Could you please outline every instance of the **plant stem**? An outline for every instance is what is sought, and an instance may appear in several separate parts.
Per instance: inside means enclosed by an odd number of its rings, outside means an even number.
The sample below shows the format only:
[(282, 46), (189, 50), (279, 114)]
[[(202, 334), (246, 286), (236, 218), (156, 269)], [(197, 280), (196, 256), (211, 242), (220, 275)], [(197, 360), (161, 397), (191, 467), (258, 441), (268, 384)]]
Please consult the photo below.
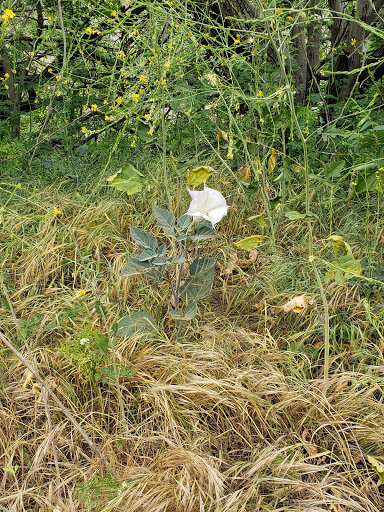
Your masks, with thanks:
[[(301, 141), (302, 142), (305, 180), (305, 211), (307, 215), (310, 213), (310, 188), (309, 167), (307, 141), (301, 129), (296, 113), (293, 90), (287, 75), (284, 59), (282, 54), (277, 47), (275, 40), (272, 35), (268, 21), (266, 20), (266, 26), (269, 40), (278, 58), (280, 67), (284, 78), (286, 91), (289, 101), (291, 115), (293, 119)], [(310, 262), (316, 279), (320, 294), (323, 303), (324, 313), (324, 379), (328, 379), (330, 346), (329, 317), (329, 308), (323, 284), (315, 262), (313, 251), (313, 240), (312, 224), (309, 219), (307, 223), (308, 229), (308, 259)], [(262, 2), (258, 1), (261, 12), (263, 12)], [(276, 31), (277, 35), (280, 32)]]

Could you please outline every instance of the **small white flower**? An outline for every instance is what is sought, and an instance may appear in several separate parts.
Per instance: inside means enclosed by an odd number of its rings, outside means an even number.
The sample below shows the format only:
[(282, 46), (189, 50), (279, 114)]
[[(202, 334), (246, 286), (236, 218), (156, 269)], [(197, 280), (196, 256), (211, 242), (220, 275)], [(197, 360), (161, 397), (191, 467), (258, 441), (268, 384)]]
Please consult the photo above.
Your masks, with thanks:
[(89, 338), (81, 338), (80, 341), (80, 345), (82, 345), (90, 341)]
[(204, 219), (210, 221), (213, 227), (226, 215), (229, 208), (223, 195), (218, 191), (205, 186), (203, 191), (197, 191), (189, 190), (189, 193), (192, 199), (190, 206), (186, 214), (192, 216), (194, 222), (198, 222)]

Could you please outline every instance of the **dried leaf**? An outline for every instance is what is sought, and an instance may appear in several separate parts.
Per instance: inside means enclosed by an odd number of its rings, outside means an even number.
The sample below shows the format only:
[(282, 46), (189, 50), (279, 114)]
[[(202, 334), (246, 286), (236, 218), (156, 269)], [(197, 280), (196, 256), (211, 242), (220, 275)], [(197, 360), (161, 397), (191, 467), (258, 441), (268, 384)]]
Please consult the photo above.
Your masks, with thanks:
[(268, 162), (268, 173), (271, 174), (276, 166), (277, 158), (276, 150), (272, 148), (272, 154), (269, 159)]
[(313, 304), (313, 299), (305, 293), (301, 295), (296, 297), (295, 297), (286, 303), (283, 307), (283, 311), (286, 313), (292, 312), (299, 313), (303, 311)]

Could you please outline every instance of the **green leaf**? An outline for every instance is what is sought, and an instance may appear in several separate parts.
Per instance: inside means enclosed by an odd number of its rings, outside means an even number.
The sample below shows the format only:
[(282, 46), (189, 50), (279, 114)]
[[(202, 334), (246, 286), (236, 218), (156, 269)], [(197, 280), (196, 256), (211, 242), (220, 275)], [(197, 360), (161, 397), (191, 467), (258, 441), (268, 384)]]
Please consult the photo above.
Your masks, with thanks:
[(157, 323), (153, 316), (148, 313), (144, 311), (140, 311), (132, 314), (121, 319), (118, 324), (117, 336), (122, 337), (126, 337), (137, 336), (140, 338), (150, 338), (158, 334), (158, 328)]
[(190, 301), (186, 306), (184, 310), (185, 311), (181, 311), (173, 310), (169, 311), (169, 315), (173, 318), (177, 320), (188, 321), (192, 320), (196, 315), (198, 311), (196, 302), (192, 301)]
[(214, 276), (214, 268), (216, 260), (214, 258), (198, 257), (191, 264), (189, 268), (190, 276), (180, 288), (180, 296), (189, 302), (191, 300), (196, 302), (206, 297), (210, 292)]
[(131, 236), (138, 246), (147, 249), (151, 249), (156, 250), (158, 246), (157, 239), (153, 235), (133, 226), (130, 226), (130, 232)]
[(143, 187), (146, 182), (146, 179), (143, 174), (142, 174), (130, 164), (125, 164), (118, 172), (106, 179), (113, 186), (119, 190), (127, 192), (128, 195), (131, 195), (141, 191)]
[(377, 484), (378, 487), (383, 484), (384, 484), (384, 464), (380, 463), (378, 460), (371, 456), (367, 456), (369, 462), (371, 463), (372, 467), (375, 471), (379, 477), (379, 480)]
[(191, 240), (194, 241), (210, 239), (214, 238), (217, 234), (211, 223), (210, 223), (201, 222), (196, 225), (195, 234), (196, 235), (191, 236)]
[(170, 260), (173, 264), (174, 263), (180, 264), (185, 262), (186, 261), (185, 257), (181, 255), (177, 255), (177, 256), (169, 258), (169, 262)]
[(264, 214), (260, 214), (258, 215), (254, 215), (248, 218), (247, 220), (250, 221), (255, 221), (259, 228), (262, 230), (266, 229), (268, 227), (266, 222), (265, 220), (265, 216)]
[(192, 220), (191, 216), (186, 214), (185, 214), (180, 217), (179, 216), (178, 222), (179, 228), (183, 230), (189, 226), (191, 224)]
[(152, 249), (146, 249), (138, 255), (137, 258), (140, 262), (142, 262), (150, 260), (155, 258), (159, 255)]
[(202, 184), (206, 182), (207, 180), (215, 171), (213, 168), (206, 166), (201, 166), (196, 168), (189, 171), (187, 179), (187, 184), (192, 187), (197, 187)]
[(165, 230), (167, 235), (174, 235), (175, 231), (174, 230), (176, 220), (175, 215), (167, 210), (154, 206), (154, 214), (158, 224), (161, 228)]
[(324, 165), (323, 170), (324, 176), (327, 178), (336, 178), (340, 177), (345, 166), (345, 161), (343, 160), (339, 160), (337, 161), (331, 162)]
[(151, 263), (147, 261), (139, 261), (139, 259), (135, 257), (130, 257), (132, 258), (129, 258), (126, 265), (122, 271), (120, 276), (131, 276), (143, 273), (149, 271), (152, 267)]
[(258, 235), (252, 235), (254, 236), (247, 237), (239, 241), (234, 243), (235, 246), (240, 248), (244, 250), (251, 250), (257, 247), (264, 241), (265, 237), (266, 236)]
[(382, 189), (384, 184), (383, 178), (379, 175), (377, 175), (376, 170), (364, 173), (359, 175), (355, 189), (356, 193), (371, 192)]
[(348, 254), (340, 257), (334, 261), (329, 263), (329, 270), (326, 274), (325, 278), (326, 284), (334, 279), (338, 284), (342, 284), (348, 279), (354, 276), (360, 276), (361, 272), (361, 265), (359, 260), (355, 260), (353, 256)]

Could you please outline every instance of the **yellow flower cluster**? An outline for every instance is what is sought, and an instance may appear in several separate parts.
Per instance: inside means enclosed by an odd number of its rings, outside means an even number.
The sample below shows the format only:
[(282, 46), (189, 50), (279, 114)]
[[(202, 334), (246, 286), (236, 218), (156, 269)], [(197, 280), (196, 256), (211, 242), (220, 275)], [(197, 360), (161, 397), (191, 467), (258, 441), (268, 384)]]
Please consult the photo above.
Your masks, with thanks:
[[(4, 77), (0, 77), (0, 81), (6, 82), (10, 77), (10, 76), (7, 72), (6, 74), (5, 72)], [(5, 89), (9, 89), (9, 87), (5, 82), (4, 85)]]
[(8, 9), (5, 9), (2, 15), (3, 21), (4, 23), (8, 23), (9, 20), (14, 18), (15, 17), (15, 13), (10, 9), (6, 8)]

